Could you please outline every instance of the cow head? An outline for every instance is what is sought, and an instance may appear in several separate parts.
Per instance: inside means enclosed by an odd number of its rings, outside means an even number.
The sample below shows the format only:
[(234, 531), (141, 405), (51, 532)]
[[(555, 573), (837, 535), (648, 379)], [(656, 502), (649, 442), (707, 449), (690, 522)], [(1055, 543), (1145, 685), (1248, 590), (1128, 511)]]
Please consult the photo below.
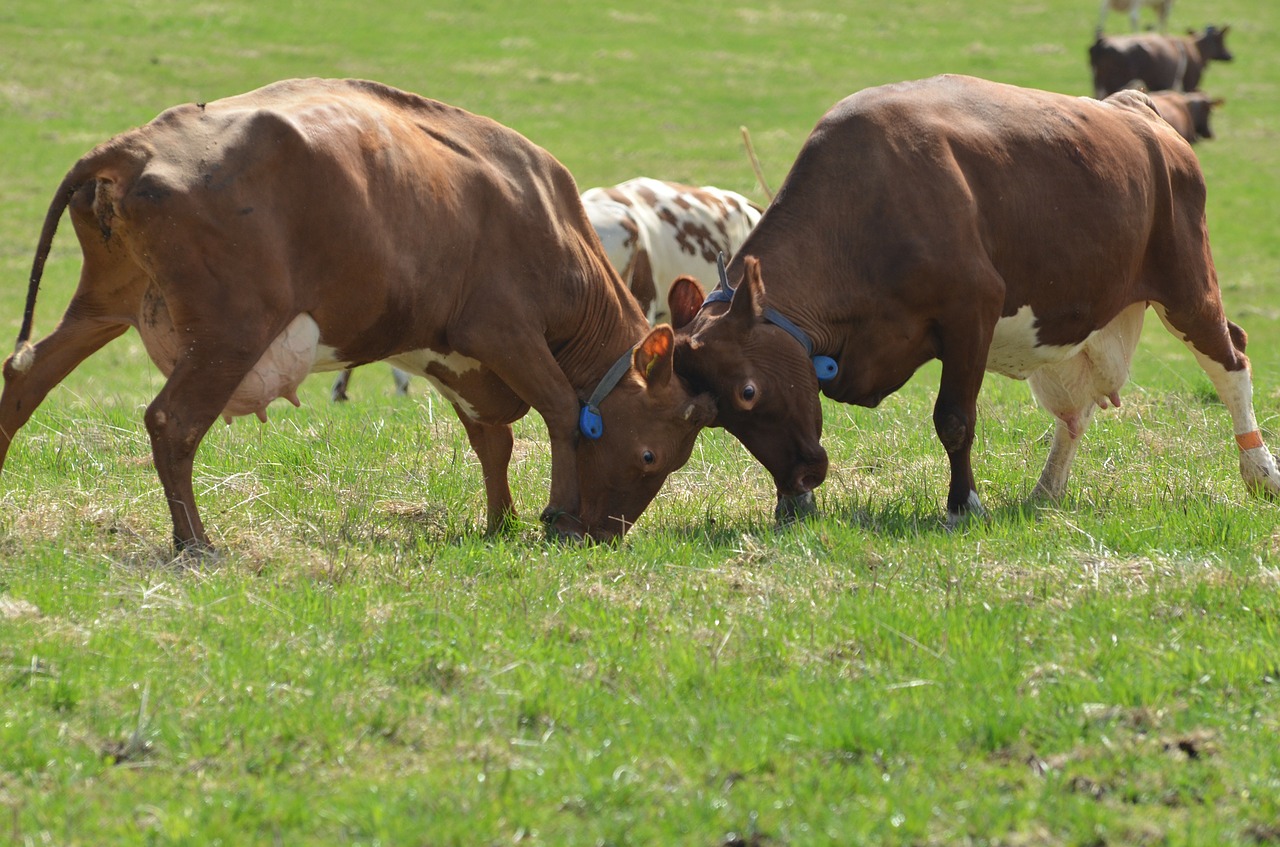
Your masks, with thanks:
[(1215, 26), (1209, 25), (1201, 34), (1189, 29), (1187, 34), (1194, 38), (1202, 58), (1206, 60), (1223, 61), (1233, 61), (1233, 56), (1225, 46), (1225, 37), (1230, 28), (1229, 24), (1219, 29)]
[(596, 541), (608, 541), (621, 537), (640, 516), (669, 474), (687, 463), (699, 431), (715, 419), (715, 404), (709, 395), (693, 395), (673, 371), (674, 333), (669, 325), (656, 326), (633, 351), (630, 369), (600, 403), (600, 416), (604, 423), (598, 438), (580, 437), (577, 453), (582, 506), (580, 516), (588, 534)]
[(744, 275), (727, 310), (712, 315), (713, 306), (702, 310), (703, 290), (692, 277), (677, 278), (668, 295), (675, 326), (681, 330), (676, 349), (675, 369), (695, 390), (708, 392), (716, 401), (716, 425), (726, 427), (773, 476), (779, 499), (779, 517), (789, 517), (796, 505), (811, 501), (811, 491), (824, 481), (828, 466), (827, 454), (821, 445), (822, 417), (817, 376), (806, 350), (789, 334), (765, 319), (765, 289), (758, 260), (749, 256), (743, 261)]
[(1212, 139), (1213, 135), (1210, 124), (1210, 117), (1212, 109), (1225, 103), (1223, 98), (1212, 98), (1200, 92), (1192, 92), (1185, 95), (1188, 110), (1197, 137)]

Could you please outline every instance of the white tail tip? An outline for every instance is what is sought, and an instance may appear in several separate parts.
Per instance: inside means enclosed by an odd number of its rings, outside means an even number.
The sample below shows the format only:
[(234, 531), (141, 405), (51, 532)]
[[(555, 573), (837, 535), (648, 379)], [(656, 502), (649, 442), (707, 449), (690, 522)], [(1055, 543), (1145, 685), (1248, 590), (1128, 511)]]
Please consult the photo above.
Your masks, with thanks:
[(15, 352), (11, 360), (12, 367), (16, 372), (23, 373), (29, 371), (33, 364), (35, 355), (34, 346), (28, 341), (23, 341), (17, 345)]

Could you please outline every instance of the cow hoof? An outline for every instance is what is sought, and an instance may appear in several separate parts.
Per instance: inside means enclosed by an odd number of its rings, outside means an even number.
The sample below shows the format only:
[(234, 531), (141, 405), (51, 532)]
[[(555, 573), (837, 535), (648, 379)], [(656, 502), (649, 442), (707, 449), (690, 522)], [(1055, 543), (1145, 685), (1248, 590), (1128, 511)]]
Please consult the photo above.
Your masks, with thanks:
[(1263, 447), (1252, 450), (1242, 451), (1240, 455), (1240, 472), (1250, 493), (1273, 500), (1280, 496), (1280, 470), (1277, 466), (1277, 458)]
[(947, 531), (952, 531), (966, 524), (973, 518), (982, 519), (987, 517), (987, 513), (975, 491), (971, 491), (967, 500), (961, 507), (959, 511), (953, 512), (949, 510), (946, 526)]
[(223, 554), (207, 542), (196, 540), (175, 543), (175, 555), (171, 563), (180, 565), (203, 568), (218, 564), (223, 558)]
[(785, 526), (806, 519), (815, 515), (817, 510), (813, 491), (807, 491), (797, 495), (779, 495), (775, 509), (775, 520), (779, 526)]

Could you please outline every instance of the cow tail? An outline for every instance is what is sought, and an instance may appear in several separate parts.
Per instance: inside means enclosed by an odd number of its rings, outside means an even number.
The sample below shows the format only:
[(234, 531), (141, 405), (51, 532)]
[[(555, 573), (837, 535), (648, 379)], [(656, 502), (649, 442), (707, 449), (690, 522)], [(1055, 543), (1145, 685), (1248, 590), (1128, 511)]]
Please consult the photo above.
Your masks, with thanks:
[[(121, 163), (122, 147), (109, 142), (97, 148), (77, 162), (63, 179), (52, 200), (46, 215), (33, 262), (22, 323), (18, 334), (12, 365), (19, 372), (28, 370), (34, 358), (34, 349), (30, 342), (37, 296), (45, 265), (61, 218), (75, 193), (86, 183), (105, 175), (103, 169)], [(136, 157), (124, 153), (124, 161), (137, 164)]]

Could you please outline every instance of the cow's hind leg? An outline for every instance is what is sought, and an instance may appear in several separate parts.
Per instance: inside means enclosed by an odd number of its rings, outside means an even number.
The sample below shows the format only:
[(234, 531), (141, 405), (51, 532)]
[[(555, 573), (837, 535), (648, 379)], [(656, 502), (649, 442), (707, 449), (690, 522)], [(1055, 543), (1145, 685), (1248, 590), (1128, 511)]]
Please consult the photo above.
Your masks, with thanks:
[(0, 398), (0, 468), (2, 468), (13, 438), (53, 388), (86, 358), (127, 330), (129, 324), (117, 318), (88, 317), (81, 301), (73, 300), (64, 317), (51, 334), (32, 346), (25, 346), (7, 360), (3, 365), (4, 388)]
[(1132, 358), (1141, 334), (1146, 303), (1138, 303), (1130, 306), (1088, 340), (1076, 354), (1067, 360), (1040, 368), (1027, 378), (1036, 400), (1057, 419), (1054, 437), (1044, 468), (1032, 494), (1033, 498), (1060, 499), (1065, 489), (1076, 452), (1096, 409), (1120, 404), (1119, 391), (1128, 379)]
[(454, 408), (463, 424), (470, 442), (480, 461), (484, 478), (487, 506), (487, 533), (496, 534), (509, 525), (515, 516), (512, 494), (509, 485), (508, 471), (514, 443), (511, 425), (487, 424), (474, 420), (455, 404)]
[(1169, 330), (1186, 344), (1213, 384), (1217, 393), (1231, 414), (1236, 441), (1240, 451), (1240, 471), (1247, 488), (1252, 492), (1274, 497), (1280, 494), (1280, 475), (1275, 458), (1266, 447), (1257, 424), (1252, 403), (1252, 385), (1249, 361), (1245, 354), (1246, 336), (1242, 329), (1224, 318), (1214, 324), (1199, 319), (1197, 312), (1183, 316), (1156, 304), (1156, 312)]
[(212, 549), (196, 505), (193, 487), (194, 455), (204, 437), (265, 348), (233, 352), (221, 344), (197, 343), (192, 344), (177, 364), (165, 385), (143, 415), (150, 438), (156, 471), (160, 480), (172, 518), (174, 546), (177, 551), (206, 551)]
[(348, 400), (347, 390), (352, 374), (352, 368), (344, 368), (335, 378), (331, 388), (331, 402), (344, 402)]

